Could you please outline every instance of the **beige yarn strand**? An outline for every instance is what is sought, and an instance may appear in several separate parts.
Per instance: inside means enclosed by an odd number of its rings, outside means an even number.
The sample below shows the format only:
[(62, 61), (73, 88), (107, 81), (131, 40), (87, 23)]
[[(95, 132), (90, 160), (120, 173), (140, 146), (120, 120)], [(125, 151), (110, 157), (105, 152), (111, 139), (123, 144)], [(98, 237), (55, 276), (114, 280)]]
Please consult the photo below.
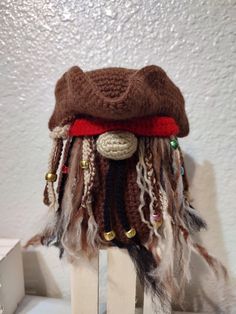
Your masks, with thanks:
[(88, 223), (87, 238), (87, 242), (90, 247), (94, 250), (97, 250), (97, 246), (95, 242), (98, 232), (98, 227), (93, 214), (92, 207), (92, 201), (91, 190), (93, 186), (94, 182), (95, 172), (95, 156), (94, 152), (95, 148), (94, 140), (90, 138), (86, 137), (85, 137), (83, 141), (82, 158), (89, 161), (89, 168), (84, 170), (84, 194), (82, 198), (82, 207), (86, 208), (89, 216)]
[[(60, 138), (64, 140), (68, 137), (68, 131), (70, 126), (68, 125), (66, 125), (62, 127), (55, 127), (50, 134), (50, 138), (51, 137), (53, 141), (52, 148), (49, 158), (48, 165), (48, 172), (50, 173), (52, 172), (52, 168), (53, 160), (57, 146), (58, 139), (60, 139)], [(57, 211), (58, 207), (58, 202), (54, 188), (54, 182), (47, 182), (47, 187), (49, 203), (49, 209), (53, 209), (53, 210)]]
[(140, 189), (140, 203), (138, 208), (139, 214), (140, 212), (141, 221), (146, 224), (149, 228), (151, 230), (153, 230), (153, 228), (149, 221), (146, 220), (144, 216), (143, 207), (145, 206), (145, 202), (144, 198), (145, 192), (148, 192), (148, 190), (145, 179), (144, 181), (143, 179), (143, 175), (145, 178), (146, 174), (146, 168), (144, 160), (144, 138), (140, 138), (139, 143), (139, 148), (138, 146), (139, 152), (139, 160), (136, 166), (137, 176), (137, 183)]

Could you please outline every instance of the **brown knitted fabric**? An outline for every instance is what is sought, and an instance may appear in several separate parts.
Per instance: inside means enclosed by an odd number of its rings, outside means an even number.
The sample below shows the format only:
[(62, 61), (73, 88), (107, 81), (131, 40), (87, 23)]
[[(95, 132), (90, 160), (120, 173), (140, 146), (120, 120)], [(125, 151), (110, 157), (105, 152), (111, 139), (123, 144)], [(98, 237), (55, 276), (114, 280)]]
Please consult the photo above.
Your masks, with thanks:
[[(124, 197), (125, 199), (125, 209), (130, 226), (136, 229), (138, 235), (142, 243), (147, 243), (150, 231), (146, 224), (142, 223), (138, 209), (140, 202), (140, 190), (137, 184), (136, 162), (138, 161), (136, 153), (134, 156), (127, 160), (127, 179), (125, 193)], [(93, 190), (94, 203), (93, 210), (96, 222), (99, 226), (99, 232), (101, 239), (103, 239), (104, 227), (104, 222), (103, 211), (105, 195), (105, 178), (108, 170), (109, 162), (107, 159), (97, 154), (97, 160), (96, 165), (97, 173), (94, 191)], [(111, 203), (110, 209), (111, 213), (112, 228), (116, 234), (116, 239), (125, 244), (130, 244), (132, 241), (125, 236), (125, 231), (119, 220), (115, 204)], [(146, 204), (143, 210), (147, 219), (149, 215), (149, 211), (148, 207), (149, 203), (149, 199), (147, 199)], [(110, 245), (108, 241), (104, 244)]]
[(166, 116), (174, 118), (180, 129), (178, 136), (182, 137), (187, 135), (189, 131), (189, 126), (185, 111), (184, 99), (180, 91), (161, 68), (154, 65), (150, 65), (139, 70), (120, 68), (108, 68), (85, 72), (77, 66), (72, 67), (61, 77), (57, 83), (55, 91), (56, 102), (54, 110), (49, 122), (49, 128), (52, 129), (57, 126), (61, 126), (72, 121), (76, 118), (83, 116), (88, 116), (112, 120), (122, 120), (153, 115)]

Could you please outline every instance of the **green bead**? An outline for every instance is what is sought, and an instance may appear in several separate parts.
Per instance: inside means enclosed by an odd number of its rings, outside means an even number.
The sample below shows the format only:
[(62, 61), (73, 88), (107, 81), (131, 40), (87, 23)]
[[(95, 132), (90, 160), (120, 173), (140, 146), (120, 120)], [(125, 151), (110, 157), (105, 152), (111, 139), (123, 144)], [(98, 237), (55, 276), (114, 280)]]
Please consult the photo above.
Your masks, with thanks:
[(172, 139), (170, 140), (170, 144), (173, 149), (177, 149), (179, 146), (177, 138)]

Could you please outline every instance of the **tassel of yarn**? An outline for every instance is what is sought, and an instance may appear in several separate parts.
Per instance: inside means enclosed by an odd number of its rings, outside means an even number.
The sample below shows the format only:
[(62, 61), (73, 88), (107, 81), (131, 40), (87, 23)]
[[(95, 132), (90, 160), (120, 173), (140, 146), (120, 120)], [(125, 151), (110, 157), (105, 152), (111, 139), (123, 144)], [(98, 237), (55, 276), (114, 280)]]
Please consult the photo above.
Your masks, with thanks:
[(223, 278), (227, 280), (228, 278), (228, 274), (227, 270), (223, 264), (218, 260), (207, 252), (207, 251), (203, 246), (198, 244), (199, 243), (194, 243), (190, 238), (189, 242), (190, 248), (191, 246), (192, 251), (201, 256), (203, 259), (214, 273), (218, 279), (223, 273)]
[(82, 142), (81, 138), (73, 138), (73, 141), (71, 151), (68, 152), (68, 160), (65, 160), (67, 165), (69, 169), (68, 174), (59, 194), (62, 200), (61, 203), (61, 208), (60, 219), (58, 223), (59, 234), (61, 233), (60, 241), (63, 248), (67, 254), (70, 259), (78, 257), (81, 249), (81, 224), (83, 216), (82, 217), (81, 213), (79, 219), (78, 216), (79, 212), (77, 207), (74, 203), (74, 199), (77, 193), (76, 188), (76, 182), (84, 180), (78, 176), (78, 162), (81, 158), (81, 150)]
[(94, 183), (95, 175), (96, 174), (95, 169), (95, 147), (94, 140), (90, 138), (85, 137), (83, 140), (82, 157), (83, 161), (88, 162), (88, 169), (84, 169), (84, 191), (82, 199), (81, 206), (86, 209), (89, 217), (88, 219), (87, 240), (88, 247), (92, 248), (92, 251), (96, 251), (98, 247), (97, 248), (96, 238), (98, 234), (98, 227), (93, 214), (92, 207), (92, 194), (91, 194)]
[(146, 173), (144, 177), (147, 187), (148, 194), (150, 199), (149, 207), (150, 217), (150, 221), (153, 227), (154, 232), (157, 237), (159, 238), (159, 231), (158, 233), (159, 226), (154, 219), (155, 215), (155, 214), (159, 213), (161, 215), (161, 205), (158, 198), (158, 194), (161, 192), (157, 193), (157, 191), (158, 183), (154, 174), (153, 161), (153, 155), (150, 146), (152, 139), (146, 138), (145, 141), (145, 154), (144, 159), (145, 165), (144, 169), (146, 170)]
[(145, 205), (145, 193), (149, 193), (149, 190), (147, 184), (147, 171), (144, 158), (145, 156), (145, 138), (140, 138), (139, 141), (139, 145), (138, 149), (139, 155), (139, 160), (136, 166), (137, 176), (137, 183), (140, 189), (140, 203), (138, 209), (141, 219), (141, 221), (147, 225), (150, 230), (150, 237), (152, 236), (153, 232), (153, 227), (149, 221), (145, 219), (143, 209)]
[[(65, 140), (68, 136), (69, 125), (66, 125), (62, 127), (58, 127), (54, 128), (50, 135), (53, 141), (52, 149), (49, 157), (48, 166), (48, 172), (46, 176), (47, 183), (46, 184), (44, 192), (44, 203), (51, 209), (57, 210), (58, 206), (58, 204), (55, 190), (54, 189), (54, 183), (56, 179), (56, 173), (59, 165), (62, 152), (63, 148), (63, 140)], [(53, 181), (49, 179), (49, 175), (55, 176), (54, 177)]]
[(190, 233), (193, 233), (198, 232), (202, 229), (207, 229), (207, 224), (205, 220), (201, 217), (197, 210), (192, 207), (191, 205), (186, 202), (184, 214), (183, 218), (184, 222), (188, 229)]
[(157, 297), (160, 300), (162, 309), (164, 310), (166, 306), (170, 301), (170, 297), (165, 288), (165, 286), (162, 281), (160, 281), (157, 274), (158, 272), (158, 265), (152, 253), (144, 246), (140, 244), (136, 243), (127, 247), (128, 252), (134, 264), (139, 279), (146, 292), (150, 293), (154, 304)]
[(166, 280), (168, 275), (173, 275), (173, 271), (174, 251), (174, 242), (172, 224), (172, 219), (168, 212), (168, 205), (169, 207), (167, 196), (164, 190), (161, 187), (160, 193), (160, 197), (162, 209), (163, 217), (162, 235), (159, 239), (157, 248), (160, 253), (160, 258), (161, 260), (158, 272), (159, 272), (159, 276), (162, 280)]

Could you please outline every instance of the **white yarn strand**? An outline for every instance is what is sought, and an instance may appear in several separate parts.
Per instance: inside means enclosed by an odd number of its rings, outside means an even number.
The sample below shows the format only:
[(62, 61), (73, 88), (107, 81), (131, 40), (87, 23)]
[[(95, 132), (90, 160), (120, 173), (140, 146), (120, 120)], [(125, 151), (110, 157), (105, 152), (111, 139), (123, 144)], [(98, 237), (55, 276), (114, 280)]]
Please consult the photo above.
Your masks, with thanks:
[(146, 181), (142, 179), (146, 174), (146, 166), (144, 160), (144, 153), (145, 155), (144, 148), (144, 138), (140, 138), (139, 141), (139, 160), (136, 166), (137, 176), (137, 183), (140, 189), (140, 203), (138, 208), (139, 214), (140, 212), (141, 221), (147, 225), (152, 232), (153, 230), (153, 228), (149, 221), (146, 220), (144, 216), (143, 207), (145, 206), (145, 202), (144, 198), (145, 192), (148, 192), (148, 187), (147, 189)]
[[(76, 180), (75, 176), (77, 175), (75, 169), (77, 168), (79, 155), (79, 150), (78, 143), (81, 141), (78, 139), (76, 139), (75, 143), (74, 143), (71, 156), (72, 156), (70, 164), (70, 170), (67, 181), (65, 186), (64, 193), (62, 201), (63, 215), (63, 225), (62, 223), (63, 233), (61, 238), (61, 242), (67, 254), (72, 258), (76, 258), (80, 257), (81, 245), (81, 224), (83, 220), (83, 216), (81, 215), (78, 220), (76, 224), (76, 232), (74, 232), (74, 236), (72, 239), (71, 233), (68, 233), (68, 229), (71, 221), (71, 217), (73, 213), (74, 207), (73, 209), (74, 186)], [(74, 241), (76, 244), (76, 249), (73, 243)]]
[(163, 236), (159, 238), (158, 246), (159, 246), (161, 257), (160, 255), (161, 260), (160, 267), (159, 265), (158, 271), (159, 275), (162, 280), (166, 280), (165, 279), (166, 274), (173, 273), (174, 250), (173, 233), (172, 225), (172, 221), (171, 217), (168, 212), (168, 200), (167, 196), (165, 192), (161, 187), (160, 189), (160, 198), (162, 207), (163, 221)]
[[(146, 183), (147, 189), (150, 199), (149, 208), (150, 216), (150, 220), (152, 224), (155, 235), (159, 238), (158, 228), (155, 226), (155, 222), (153, 218), (155, 213), (154, 210), (154, 206), (157, 201), (157, 200), (156, 196), (154, 192), (153, 185), (150, 178), (153, 176), (154, 171), (152, 163), (151, 164), (148, 160), (148, 158), (144, 157), (144, 161), (145, 165), (144, 170), (144, 178)], [(148, 172), (147, 169), (147, 165), (148, 167)]]
[(58, 139), (60, 138), (64, 140), (67, 139), (70, 126), (71, 125), (65, 125), (61, 127), (59, 126), (55, 127), (50, 133), (50, 137), (53, 139)]

